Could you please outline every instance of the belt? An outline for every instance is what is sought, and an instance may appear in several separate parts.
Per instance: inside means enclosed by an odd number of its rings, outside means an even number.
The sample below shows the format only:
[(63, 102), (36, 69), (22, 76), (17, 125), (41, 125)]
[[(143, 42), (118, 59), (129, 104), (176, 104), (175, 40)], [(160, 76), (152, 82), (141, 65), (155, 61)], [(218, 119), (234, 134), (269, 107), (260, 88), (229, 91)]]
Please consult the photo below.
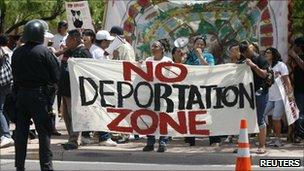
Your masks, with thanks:
[(48, 88), (45, 86), (40, 86), (36, 87), (19, 87), (19, 90), (45, 90)]

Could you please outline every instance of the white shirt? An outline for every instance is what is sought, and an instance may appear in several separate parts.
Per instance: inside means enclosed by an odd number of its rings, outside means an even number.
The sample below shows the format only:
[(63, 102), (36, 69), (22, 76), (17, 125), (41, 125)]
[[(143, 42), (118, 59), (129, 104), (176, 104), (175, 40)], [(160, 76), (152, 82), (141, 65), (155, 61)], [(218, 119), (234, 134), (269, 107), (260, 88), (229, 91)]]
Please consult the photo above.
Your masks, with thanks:
[(90, 47), (90, 48), (89, 50), (94, 60), (95, 59), (109, 59), (108, 56), (104, 55), (105, 51), (101, 48), (98, 46), (94, 44)]
[(131, 44), (126, 41), (125, 40), (124, 44), (123, 44), (116, 49), (119, 53), (119, 60), (127, 60), (131, 62), (135, 62), (135, 53), (133, 48)]
[[(173, 62), (171, 58), (166, 56), (162, 56), (164, 57), (160, 60), (158, 61), (161, 62)], [(145, 62), (146, 61), (157, 61), (159, 60), (155, 60), (154, 57), (155, 56), (153, 56), (146, 58)]]
[(63, 36), (59, 34), (55, 34), (57, 35), (54, 35), (53, 40), (52, 38), (53, 44), (52, 46), (55, 48), (56, 51), (60, 50), (60, 46), (63, 44), (65, 44), (66, 39), (68, 35), (68, 34), (64, 36)]
[[(286, 64), (282, 62), (279, 61), (272, 69), (274, 73), (275, 77), (281, 76), (285, 76), (289, 74), (289, 72)], [(282, 99), (278, 86), (275, 82), (269, 89), (269, 101), (277, 101)]]
[(14, 51), (10, 50), (7, 46), (0, 46), (1, 50), (0, 48), (0, 52), (1, 54), (3, 49), (4, 54), (7, 54), (8, 56), (8, 60), (11, 64), (11, 59), (13, 52)]

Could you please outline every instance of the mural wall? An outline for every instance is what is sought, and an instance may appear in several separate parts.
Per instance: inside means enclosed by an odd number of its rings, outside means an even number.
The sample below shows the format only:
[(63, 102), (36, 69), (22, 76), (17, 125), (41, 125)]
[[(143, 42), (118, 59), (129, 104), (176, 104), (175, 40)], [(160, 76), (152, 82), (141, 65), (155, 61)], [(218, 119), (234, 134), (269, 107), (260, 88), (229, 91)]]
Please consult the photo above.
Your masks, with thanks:
[[(120, 25), (124, 27), (126, 39), (133, 45), (136, 50), (137, 58), (144, 58), (150, 55), (150, 43), (155, 40), (167, 38), (172, 45), (174, 40), (179, 37), (192, 37), (198, 35), (206, 36), (208, 46), (208, 50), (216, 56), (218, 63), (229, 62), (227, 48), (235, 41), (250, 40), (259, 44), (261, 50), (271, 46), (278, 47), (283, 56), (287, 54), (287, 49), (288, 1), (271, 1), (267, 0), (251, 1), (235, 0), (227, 1), (217, 0), (195, 1), (152, 0), (123, 1), (117, 1), (113, 0), (108, 2), (108, 6), (105, 27), (106, 29), (110, 29), (114, 25)], [(117, 14), (112, 15), (115, 9), (119, 9)], [(278, 42), (282, 42), (278, 46)]]

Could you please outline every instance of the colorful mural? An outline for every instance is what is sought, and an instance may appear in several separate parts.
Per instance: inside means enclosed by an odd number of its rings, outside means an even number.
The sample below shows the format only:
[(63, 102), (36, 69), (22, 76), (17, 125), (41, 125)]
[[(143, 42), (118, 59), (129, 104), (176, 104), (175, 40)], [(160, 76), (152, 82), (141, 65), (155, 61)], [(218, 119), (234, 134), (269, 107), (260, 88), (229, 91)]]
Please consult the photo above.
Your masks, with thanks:
[(198, 35), (202, 35), (206, 37), (208, 46), (208, 50), (216, 56), (218, 63), (228, 62), (227, 48), (234, 41), (248, 40), (259, 43), (261, 50), (271, 46), (276, 46), (278, 39), (277, 24), (273, 10), (269, 4), (269, 0), (249, 1), (238, 0), (224, 1), (220, 0), (190, 1), (156, 0), (138, 0), (129, 2), (128, 7), (121, 23), (124, 28), (127, 40), (132, 43), (136, 50), (137, 57), (146, 57), (150, 55), (150, 41), (166, 38), (172, 43), (177, 38), (183, 36), (190, 37)]

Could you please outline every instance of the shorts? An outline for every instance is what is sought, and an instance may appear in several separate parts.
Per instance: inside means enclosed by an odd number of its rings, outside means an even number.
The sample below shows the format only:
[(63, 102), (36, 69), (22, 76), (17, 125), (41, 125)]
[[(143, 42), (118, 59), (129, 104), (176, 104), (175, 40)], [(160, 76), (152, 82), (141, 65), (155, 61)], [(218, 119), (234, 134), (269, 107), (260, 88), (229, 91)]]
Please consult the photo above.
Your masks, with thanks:
[(265, 115), (270, 115), (272, 112), (273, 120), (280, 120), (282, 116), (282, 115), (285, 111), (285, 109), (284, 105), (283, 100), (279, 100), (277, 101), (268, 101), (265, 109)]
[(258, 125), (260, 129), (265, 128), (266, 126), (265, 114), (264, 113), (267, 101), (268, 101), (268, 94), (262, 94), (258, 96), (256, 94), (256, 107), (257, 113)]

